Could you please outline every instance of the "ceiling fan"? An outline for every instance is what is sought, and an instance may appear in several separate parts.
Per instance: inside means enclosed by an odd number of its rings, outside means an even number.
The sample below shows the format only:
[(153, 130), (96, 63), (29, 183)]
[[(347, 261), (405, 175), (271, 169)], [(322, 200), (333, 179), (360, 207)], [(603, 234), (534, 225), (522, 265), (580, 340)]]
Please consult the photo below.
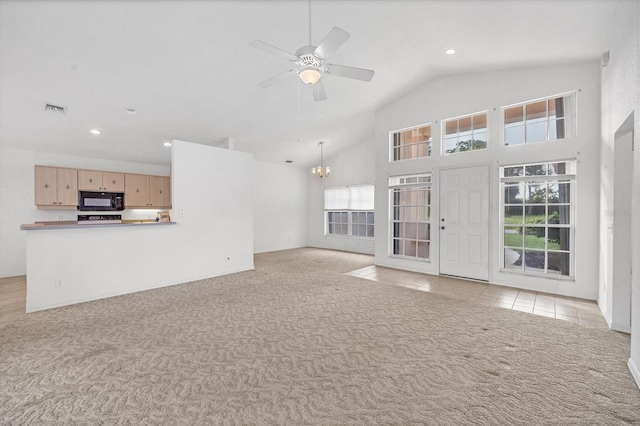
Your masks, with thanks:
[(327, 63), (325, 61), (328, 56), (335, 51), (350, 38), (350, 34), (339, 27), (333, 27), (318, 46), (313, 46), (311, 40), (311, 9), (309, 1), (309, 45), (301, 47), (293, 54), (267, 43), (258, 40), (252, 41), (250, 45), (264, 51), (284, 58), (290, 61), (296, 67), (258, 83), (258, 86), (265, 88), (269, 87), (284, 80), (293, 74), (297, 75), (307, 86), (314, 86), (312, 91), (315, 101), (321, 101), (327, 99), (322, 79), (324, 74), (370, 82), (374, 74), (373, 70)]

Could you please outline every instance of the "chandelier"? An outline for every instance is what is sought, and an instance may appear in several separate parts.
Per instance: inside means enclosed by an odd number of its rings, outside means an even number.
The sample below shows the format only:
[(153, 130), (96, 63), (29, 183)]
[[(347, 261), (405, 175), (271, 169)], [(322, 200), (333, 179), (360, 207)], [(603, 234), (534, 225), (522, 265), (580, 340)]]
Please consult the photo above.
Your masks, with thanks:
[(321, 154), (320, 165), (312, 168), (312, 174), (313, 174), (321, 178), (323, 178), (329, 176), (330, 172), (330, 167), (328, 166), (324, 167), (323, 162), (323, 146), (324, 142), (322, 141), (317, 144), (319, 145), (321, 150)]

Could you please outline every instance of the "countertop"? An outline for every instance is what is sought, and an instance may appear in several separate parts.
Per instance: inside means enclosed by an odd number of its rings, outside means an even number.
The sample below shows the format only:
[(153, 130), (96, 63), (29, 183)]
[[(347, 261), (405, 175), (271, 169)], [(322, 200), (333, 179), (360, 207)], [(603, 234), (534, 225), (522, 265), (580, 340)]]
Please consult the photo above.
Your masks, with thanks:
[(95, 222), (90, 223), (80, 224), (76, 221), (50, 221), (36, 222), (32, 224), (24, 224), (20, 226), (20, 230), (35, 230), (58, 229), (70, 229), (79, 228), (83, 229), (90, 228), (97, 228), (131, 226), (156, 226), (175, 225), (177, 222), (157, 222), (154, 220), (122, 220), (121, 223), (105, 223), (103, 224)]

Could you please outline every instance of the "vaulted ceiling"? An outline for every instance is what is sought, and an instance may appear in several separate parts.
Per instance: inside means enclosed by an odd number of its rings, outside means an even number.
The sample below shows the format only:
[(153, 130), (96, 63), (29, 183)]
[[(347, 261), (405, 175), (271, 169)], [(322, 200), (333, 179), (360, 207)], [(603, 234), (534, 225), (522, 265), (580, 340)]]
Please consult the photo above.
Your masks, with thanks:
[[(325, 157), (372, 137), (375, 110), (438, 75), (597, 59), (607, 48), (607, 33), (617, 2), (608, 0), (426, 1), (379, 0), (337, 1), (171, 1), (56, 1), (0, 0), (0, 145), (4, 147), (167, 165), (171, 155), (162, 142), (177, 139), (217, 146), (230, 137), (236, 149), (253, 153), (257, 160), (306, 166), (318, 160), (318, 141), (325, 140)], [(265, 90), (256, 83), (291, 68), (286, 59), (268, 54), (249, 45), (252, 40), (262, 40), (292, 53), (308, 44), (310, 15), (312, 44), (317, 45), (335, 25), (351, 33), (351, 38), (329, 57), (329, 62), (376, 70), (371, 83), (327, 75), (322, 78), (329, 99), (315, 103), (309, 89), (294, 76)], [(44, 111), (46, 102), (67, 107), (66, 115)], [(444, 55), (446, 49), (456, 49), (456, 55)], [(95, 137), (88, 131), (98, 129), (103, 133)]]

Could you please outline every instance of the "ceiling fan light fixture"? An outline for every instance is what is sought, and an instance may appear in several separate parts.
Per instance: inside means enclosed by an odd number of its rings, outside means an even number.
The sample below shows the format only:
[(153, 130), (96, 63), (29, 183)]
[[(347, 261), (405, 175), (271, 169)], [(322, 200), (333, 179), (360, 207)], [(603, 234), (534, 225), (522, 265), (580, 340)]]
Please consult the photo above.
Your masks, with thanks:
[(321, 73), (317, 68), (310, 66), (302, 68), (298, 74), (301, 80), (307, 85), (311, 85), (315, 84), (319, 81), (321, 77)]

